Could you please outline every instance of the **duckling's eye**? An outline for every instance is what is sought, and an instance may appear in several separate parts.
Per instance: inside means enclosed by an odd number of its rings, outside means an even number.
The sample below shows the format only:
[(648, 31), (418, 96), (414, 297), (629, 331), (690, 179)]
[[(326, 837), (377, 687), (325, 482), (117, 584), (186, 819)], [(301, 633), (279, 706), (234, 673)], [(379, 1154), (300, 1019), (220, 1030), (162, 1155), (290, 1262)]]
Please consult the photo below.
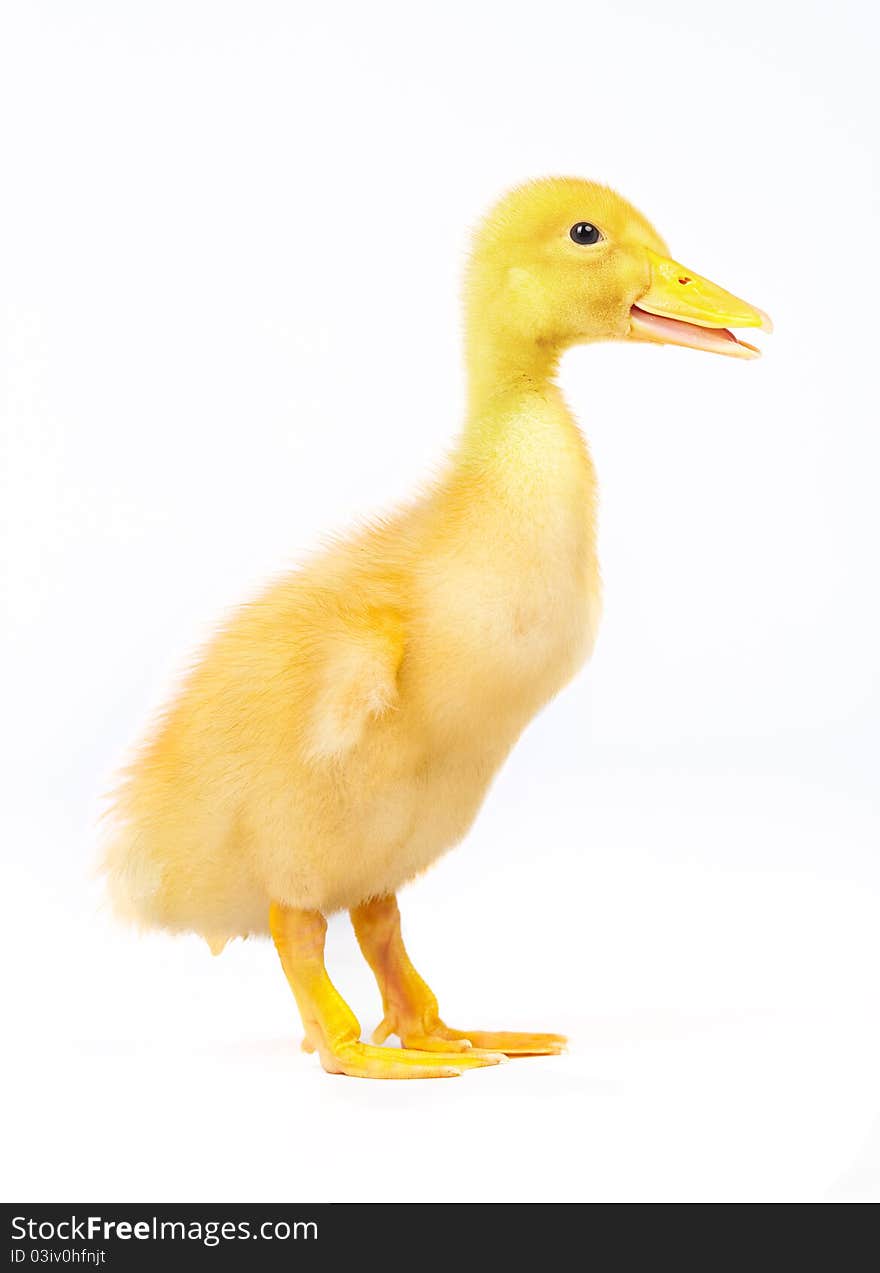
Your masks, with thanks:
[(593, 224), (586, 222), (580, 222), (571, 227), (570, 236), (573, 241), (580, 245), (592, 245), (598, 242), (602, 237), (598, 228)]

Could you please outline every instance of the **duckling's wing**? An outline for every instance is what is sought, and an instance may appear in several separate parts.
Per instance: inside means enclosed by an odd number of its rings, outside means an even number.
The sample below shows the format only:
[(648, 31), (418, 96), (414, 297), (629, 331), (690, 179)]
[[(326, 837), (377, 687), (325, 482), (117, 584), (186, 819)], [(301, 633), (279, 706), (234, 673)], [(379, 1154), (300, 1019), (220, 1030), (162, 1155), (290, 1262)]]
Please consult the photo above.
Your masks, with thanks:
[(323, 649), (305, 739), (306, 757), (314, 763), (340, 759), (359, 742), (369, 722), (394, 709), (398, 701), (397, 678), (405, 647), (404, 625), (400, 614), (389, 606), (367, 606), (338, 611), (331, 629), (322, 634)]

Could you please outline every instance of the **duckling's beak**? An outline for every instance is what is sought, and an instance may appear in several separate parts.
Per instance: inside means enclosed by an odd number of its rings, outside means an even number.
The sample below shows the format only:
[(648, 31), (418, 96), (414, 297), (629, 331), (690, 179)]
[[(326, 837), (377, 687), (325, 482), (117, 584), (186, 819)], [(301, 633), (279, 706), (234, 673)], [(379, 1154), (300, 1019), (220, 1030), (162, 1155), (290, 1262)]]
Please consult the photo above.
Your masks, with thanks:
[(634, 339), (666, 344), (674, 344), (740, 358), (752, 359), (760, 356), (760, 350), (735, 336), (728, 328), (758, 328), (772, 332), (772, 323), (768, 315), (676, 262), (646, 250), (650, 268), (650, 286), (631, 308), (629, 334)]

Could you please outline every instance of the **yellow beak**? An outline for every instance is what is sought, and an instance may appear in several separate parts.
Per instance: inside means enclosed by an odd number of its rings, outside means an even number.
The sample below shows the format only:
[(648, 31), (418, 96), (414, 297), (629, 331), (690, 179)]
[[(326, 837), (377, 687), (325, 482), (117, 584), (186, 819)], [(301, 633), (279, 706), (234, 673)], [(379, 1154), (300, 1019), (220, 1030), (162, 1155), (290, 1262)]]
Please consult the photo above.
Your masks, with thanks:
[(631, 306), (630, 335), (633, 339), (679, 345), (746, 359), (760, 357), (760, 351), (756, 347), (738, 339), (728, 328), (758, 328), (772, 332), (772, 324), (768, 315), (676, 262), (647, 250), (651, 273), (650, 288)]

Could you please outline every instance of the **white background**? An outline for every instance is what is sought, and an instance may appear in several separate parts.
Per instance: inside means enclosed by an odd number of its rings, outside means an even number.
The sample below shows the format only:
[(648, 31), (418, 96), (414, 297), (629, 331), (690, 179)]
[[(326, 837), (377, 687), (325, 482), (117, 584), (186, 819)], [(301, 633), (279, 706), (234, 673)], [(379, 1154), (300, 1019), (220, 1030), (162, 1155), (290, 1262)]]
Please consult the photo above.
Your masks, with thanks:
[[(876, 9), (865, 3), (558, 2), (423, 6), (400, 3), (34, 3), (3, 6), (0, 30), (0, 346), (3, 424), (3, 939), (7, 1008), (5, 1197), (52, 1200), (512, 1200), (868, 1199), (880, 1197), (878, 844), (877, 341)], [(90, 872), (99, 794), (184, 661), (220, 614), (327, 532), (403, 497), (443, 454), (462, 417), (458, 286), (469, 226), (507, 185), (558, 171), (609, 181), (646, 211), (682, 262), (772, 312), (777, 328), (758, 364), (677, 350), (605, 345), (569, 354), (561, 379), (590, 439), (601, 481), (606, 617), (592, 666), (524, 736), (466, 843), (403, 896), (409, 945), (453, 1025), (565, 1030), (573, 1042), (566, 1058), (520, 1062), (441, 1083), (380, 1084), (330, 1078), (297, 1050), (301, 1029), (272, 949), (238, 942), (214, 961), (199, 940), (136, 936), (112, 925)], [(380, 1009), (344, 916), (330, 925), (330, 969), (370, 1029)]]

